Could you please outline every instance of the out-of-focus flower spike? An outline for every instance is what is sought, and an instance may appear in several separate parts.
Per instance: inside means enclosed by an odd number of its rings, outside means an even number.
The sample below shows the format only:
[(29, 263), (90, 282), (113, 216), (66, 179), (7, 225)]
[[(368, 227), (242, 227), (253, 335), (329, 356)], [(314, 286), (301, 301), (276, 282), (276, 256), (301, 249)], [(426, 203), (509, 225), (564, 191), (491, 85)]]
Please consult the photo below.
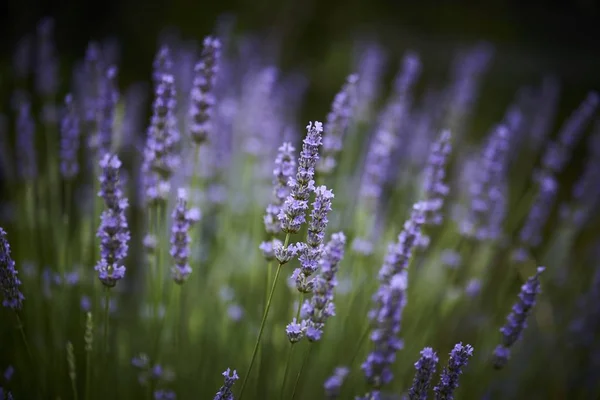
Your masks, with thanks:
[(16, 153), (17, 169), (20, 178), (29, 181), (35, 179), (38, 173), (36, 148), (35, 139), (35, 132), (36, 128), (31, 109), (31, 104), (25, 97), (17, 103), (18, 111), (16, 126), (17, 133), (16, 136), (16, 144), (17, 149)]
[(0, 290), (3, 295), (3, 299), (2, 306), (15, 310), (21, 310), (25, 298), (19, 288), (21, 282), (18, 277), (18, 272), (15, 267), (15, 263), (11, 256), (10, 246), (8, 241), (6, 232), (0, 226)]
[(79, 115), (76, 109), (74, 100), (72, 95), (68, 94), (65, 98), (65, 106), (61, 124), (61, 147), (60, 152), (61, 164), (60, 166), (62, 177), (68, 180), (75, 178), (79, 171), (78, 154), (80, 142), (80, 126)]
[(209, 36), (204, 39), (202, 53), (199, 62), (195, 65), (194, 70), (195, 75), (191, 95), (191, 100), (189, 113), (191, 118), (190, 133), (193, 141), (199, 145), (210, 139), (213, 124), (212, 117), (215, 100), (214, 88), (219, 67), (221, 43), (219, 39)]
[(55, 22), (52, 18), (46, 17), (38, 24), (37, 31), (37, 50), (36, 65), (37, 69), (36, 74), (36, 90), (42, 96), (48, 98), (53, 98), (56, 94), (58, 87), (58, 61), (55, 48), (54, 37)]
[(324, 128), (322, 154), (317, 165), (317, 171), (323, 174), (330, 174), (336, 166), (336, 157), (342, 149), (343, 143), (343, 139), (348, 129), (356, 101), (356, 85), (359, 79), (358, 74), (352, 74), (346, 78), (346, 81), (341, 90), (335, 97)]
[(172, 214), (173, 222), (170, 242), (171, 246), (170, 253), (174, 260), (175, 264), (172, 268), (172, 276), (174, 281), (178, 284), (183, 284), (191, 274), (192, 270), (188, 262), (190, 253), (189, 246), (191, 239), (189, 235), (189, 231), (192, 225), (200, 220), (200, 212), (197, 208), (188, 209), (187, 204), (187, 194), (185, 189), (179, 189), (178, 194), (178, 202)]
[(538, 267), (535, 275), (529, 278), (521, 288), (518, 301), (514, 305), (507, 319), (506, 325), (500, 329), (503, 336), (502, 344), (495, 348), (493, 363), (495, 368), (500, 369), (504, 367), (510, 358), (510, 349), (521, 337), (524, 330), (527, 326), (527, 319), (536, 302), (536, 298), (541, 291), (540, 275), (544, 271), (545, 267)]

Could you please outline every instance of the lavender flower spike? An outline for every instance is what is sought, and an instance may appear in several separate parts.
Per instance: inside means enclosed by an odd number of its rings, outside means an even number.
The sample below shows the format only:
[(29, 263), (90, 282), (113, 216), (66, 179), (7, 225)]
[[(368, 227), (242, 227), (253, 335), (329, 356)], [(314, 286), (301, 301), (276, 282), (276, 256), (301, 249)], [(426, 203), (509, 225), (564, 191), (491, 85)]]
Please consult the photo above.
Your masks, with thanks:
[(423, 187), (425, 194), (424, 208), (426, 223), (436, 225), (441, 224), (443, 217), (441, 211), (445, 199), (449, 192), (449, 187), (444, 181), (446, 174), (446, 170), (447, 159), (452, 149), (451, 142), (451, 134), (449, 130), (443, 130), (436, 141), (432, 145), (424, 175)]
[(317, 165), (318, 172), (325, 174), (331, 173), (336, 165), (336, 156), (341, 151), (343, 138), (348, 128), (352, 113), (356, 100), (356, 84), (358, 80), (358, 75), (353, 74), (347, 77), (346, 82), (339, 93), (335, 97), (333, 102), (331, 111), (328, 115), (323, 140), (322, 157)]
[(326, 320), (335, 315), (335, 307), (333, 302), (334, 294), (334, 290), (337, 285), (337, 281), (336, 276), (339, 268), (339, 264), (344, 256), (344, 249), (346, 242), (346, 238), (343, 232), (333, 233), (331, 240), (327, 244), (319, 261), (320, 273), (314, 280), (314, 293), (311, 299), (306, 301), (302, 308), (302, 316), (308, 320), (307, 334), (306, 335), (309, 341), (316, 341), (320, 340)]
[(337, 367), (334, 371), (333, 375), (328, 378), (324, 383), (324, 387), (327, 399), (332, 400), (338, 398), (340, 394), (341, 388), (345, 379), (350, 372), (349, 368), (345, 367)]
[(113, 66), (108, 68), (105, 74), (100, 81), (100, 85), (99, 111), (100, 117), (98, 123), (98, 136), (97, 134), (99, 156), (101, 157), (110, 150), (113, 134), (113, 129), (115, 113), (115, 109), (119, 98), (119, 93), (116, 80), (117, 78), (117, 68)]
[(19, 288), (21, 283), (18, 277), (18, 272), (15, 267), (15, 263), (10, 254), (10, 246), (6, 237), (6, 233), (0, 226), (0, 290), (3, 295), (3, 300), (2, 305), (7, 308), (10, 308), (14, 310), (21, 310), (23, 301), (25, 299)]
[(519, 299), (514, 305), (511, 312), (508, 317), (506, 325), (500, 330), (503, 336), (502, 344), (496, 347), (494, 354), (494, 368), (499, 369), (504, 367), (508, 361), (510, 356), (510, 349), (520, 338), (527, 325), (527, 319), (535, 304), (536, 298), (541, 291), (540, 275), (544, 271), (545, 267), (538, 267), (536, 274), (528, 279), (522, 287), (519, 295)]
[(235, 400), (231, 389), (233, 385), (239, 378), (235, 369), (231, 374), (231, 370), (229, 368), (222, 374), (224, 377), (224, 384), (219, 390), (215, 396), (213, 400)]
[(100, 239), (101, 258), (95, 268), (98, 272), (100, 281), (107, 287), (114, 287), (118, 281), (124, 277), (125, 267), (122, 263), (127, 254), (130, 237), (125, 211), (128, 206), (128, 201), (124, 197), (119, 180), (118, 172), (121, 166), (121, 162), (116, 155), (106, 153), (99, 163), (103, 173), (100, 177), (101, 191), (97, 194), (103, 198), (106, 207), (101, 216), (101, 223), (97, 235)]
[(295, 180), (292, 178), (287, 182), (290, 189), (290, 194), (285, 201), (278, 216), (283, 233), (297, 233), (305, 221), (305, 213), (308, 207), (308, 201), (310, 194), (314, 189), (314, 179), (315, 167), (319, 157), (318, 153), (322, 140), (322, 136), (323, 128), (322, 123), (317, 121), (313, 124), (311, 121), (307, 126), (307, 134), (303, 141), (303, 145), (298, 162), (298, 168)]
[(377, 391), (384, 385), (392, 381), (393, 375), (391, 366), (395, 360), (397, 351), (403, 348), (403, 341), (397, 337), (401, 328), (401, 322), (403, 310), (406, 304), (406, 293), (408, 278), (406, 270), (393, 275), (388, 283), (382, 283), (375, 297), (376, 301), (376, 307), (368, 313), (373, 326), (370, 338), (373, 343), (373, 349), (361, 367), (369, 384)]
[(307, 245), (302, 247), (299, 259), (302, 268), (294, 270), (294, 276), (298, 290), (303, 293), (311, 292), (313, 287), (314, 283), (310, 278), (318, 268), (318, 264), (322, 254), (325, 231), (328, 223), (328, 214), (331, 210), (331, 201), (334, 196), (331, 190), (327, 189), (326, 186), (320, 186), (315, 189), (316, 196), (312, 205), (311, 220), (308, 228), (307, 239)]
[(188, 264), (189, 254), (189, 245), (191, 240), (189, 234), (189, 230), (192, 224), (200, 220), (200, 212), (197, 208), (188, 209), (187, 204), (187, 192), (183, 189), (179, 189), (178, 194), (178, 203), (172, 214), (173, 222), (171, 237), (170, 241), (171, 245), (170, 253), (176, 264), (172, 269), (172, 277), (177, 284), (183, 284), (192, 272), (190, 265)]
[(176, 101), (173, 75), (166, 73), (162, 73), (156, 90), (151, 123), (149, 127), (142, 169), (144, 179), (145, 193), (148, 203), (154, 203), (158, 201), (166, 201), (170, 188), (170, 179), (175, 169), (179, 164), (179, 158), (175, 153), (175, 149), (180, 139), (175, 114)]
[(61, 124), (61, 147), (60, 151), (61, 163), (60, 167), (62, 176), (66, 179), (73, 179), (77, 174), (79, 170), (79, 166), (77, 157), (80, 143), (80, 127), (78, 114), (71, 94), (68, 94), (65, 98), (65, 112)]
[(18, 117), (16, 124), (17, 134), (16, 138), (17, 144), (17, 164), (20, 177), (26, 180), (34, 180), (37, 174), (37, 165), (35, 139), (35, 123), (31, 111), (31, 106), (28, 100), (22, 99), (19, 105)]
[(411, 387), (409, 391), (409, 400), (426, 400), (430, 382), (433, 376), (438, 359), (436, 354), (431, 347), (425, 347), (421, 352), (421, 357), (415, 364), (416, 373)]
[(276, 234), (281, 231), (281, 225), (277, 219), (282, 205), (290, 193), (290, 187), (287, 185), (296, 168), (296, 162), (294, 158), (295, 147), (289, 142), (285, 142), (279, 147), (277, 156), (275, 160), (275, 167), (273, 171), (273, 202), (267, 206), (266, 213), (264, 217), (264, 222), (267, 233)]
[(447, 367), (445, 367), (441, 375), (439, 384), (433, 389), (435, 393), (435, 400), (454, 400), (454, 392), (458, 385), (459, 378), (462, 373), (462, 369), (467, 365), (469, 359), (473, 354), (473, 347), (468, 344), (463, 346), (462, 343), (457, 343), (451, 352)]
[(214, 89), (220, 56), (220, 52), (221, 44), (219, 39), (208, 36), (204, 40), (202, 54), (200, 60), (195, 66), (194, 70), (195, 74), (191, 95), (191, 101), (189, 113), (191, 120), (190, 134), (193, 140), (198, 146), (208, 140), (212, 130), (211, 121), (212, 108), (214, 107), (215, 103)]

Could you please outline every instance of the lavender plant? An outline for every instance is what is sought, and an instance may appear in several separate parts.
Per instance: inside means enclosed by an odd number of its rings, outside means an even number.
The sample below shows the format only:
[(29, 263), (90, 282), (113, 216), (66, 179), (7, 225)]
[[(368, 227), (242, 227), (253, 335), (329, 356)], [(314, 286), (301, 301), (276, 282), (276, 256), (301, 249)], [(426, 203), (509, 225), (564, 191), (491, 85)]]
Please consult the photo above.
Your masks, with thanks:
[[(73, 69), (53, 40), (64, 36), (61, 25), (45, 18), (35, 35), (26, 35), (17, 46), (12, 63), (3, 63), (1, 95), (9, 107), (0, 111), (1, 198), (0, 205), (0, 326), (0, 398), (111, 398), (182, 399), (359, 398), (371, 400), (404, 397), (409, 399), (496, 398), (598, 398), (597, 281), (598, 219), (598, 95), (591, 91), (571, 116), (560, 122), (561, 88), (570, 86), (549, 74), (518, 88), (506, 105), (492, 92), (488, 111), (487, 92), (508, 85), (487, 86), (484, 79), (495, 52), (489, 43), (457, 50), (448, 61), (446, 83), (434, 76), (443, 64), (431, 69), (429, 50), (407, 51), (400, 61), (372, 38), (359, 37), (351, 46), (336, 46), (336, 60), (348, 60), (347, 48), (357, 51), (353, 66), (315, 70), (278, 63), (285, 35), (248, 34), (233, 28), (231, 20), (220, 20), (215, 36), (204, 36), (200, 50), (187, 37), (169, 32), (161, 37), (149, 80), (126, 85), (134, 69), (119, 60), (113, 41), (90, 42)], [(309, 109), (325, 118), (326, 123), (300, 123), (306, 90), (317, 99)], [(528, 278), (533, 263), (545, 265), (550, 273), (543, 298), (539, 296), (542, 268)], [(384, 68), (387, 62), (401, 62), (397, 76), (389, 83)], [(497, 347), (498, 315), (512, 307)], [(322, 94), (329, 86), (312, 83), (344, 81), (341, 91)], [(447, 361), (433, 351), (457, 343)], [(482, 142), (474, 137), (481, 126), (493, 127)], [(535, 303), (536, 323), (523, 335)], [(437, 363), (447, 363), (434, 387)], [(579, 165), (579, 143), (588, 157)], [(489, 73), (504, 70), (500, 62)]]

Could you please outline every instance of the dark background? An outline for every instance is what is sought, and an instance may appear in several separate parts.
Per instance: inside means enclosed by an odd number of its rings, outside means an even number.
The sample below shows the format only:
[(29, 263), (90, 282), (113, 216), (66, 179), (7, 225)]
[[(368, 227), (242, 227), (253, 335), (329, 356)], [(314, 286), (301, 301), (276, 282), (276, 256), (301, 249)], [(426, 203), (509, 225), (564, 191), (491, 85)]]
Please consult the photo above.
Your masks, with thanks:
[(0, 0), (0, 61), (9, 64), (16, 40), (34, 30), (41, 16), (53, 16), (56, 20), (56, 37), (65, 79), (72, 63), (83, 56), (88, 41), (113, 37), (119, 40), (121, 51), (120, 83), (123, 87), (134, 81), (148, 80), (159, 33), (168, 27), (176, 27), (183, 38), (199, 40), (214, 29), (217, 19), (227, 14), (235, 17), (235, 32), (259, 32), (282, 43), (280, 65), (285, 69), (301, 69), (311, 81), (306, 111), (324, 114), (332, 97), (351, 67), (352, 42), (359, 34), (377, 38), (397, 60), (405, 49), (410, 47), (422, 55), (426, 78), (446, 77), (451, 53), (457, 44), (467, 44), (482, 40), (491, 41), (497, 48), (492, 69), (485, 80), (483, 102), (479, 107), (480, 117), (486, 119), (499, 117), (519, 86), (526, 84), (538, 84), (542, 74), (553, 73), (559, 76), (563, 84), (560, 114), (567, 115), (578, 103), (588, 90), (600, 88), (600, 3), (593, 0), (534, 1), (502, 0), (473, 1), (311, 0), (225, 0), (213, 1), (167, 0), (136, 1), (132, 0), (79, 1), (69, 0), (60, 1)]

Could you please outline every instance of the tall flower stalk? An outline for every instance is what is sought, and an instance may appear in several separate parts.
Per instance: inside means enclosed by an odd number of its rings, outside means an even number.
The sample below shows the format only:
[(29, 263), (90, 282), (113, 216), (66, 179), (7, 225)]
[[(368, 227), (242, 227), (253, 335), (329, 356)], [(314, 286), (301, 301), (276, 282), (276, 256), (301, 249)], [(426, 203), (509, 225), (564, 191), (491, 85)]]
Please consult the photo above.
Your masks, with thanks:
[(298, 162), (298, 167), (295, 179), (291, 177), (288, 182), (290, 193), (284, 202), (278, 216), (281, 226), (281, 230), (287, 234), (283, 245), (277, 246), (274, 251), (278, 264), (274, 279), (268, 296), (259, 331), (248, 370), (244, 378), (240, 392), (239, 399), (241, 400), (248, 379), (254, 363), (262, 335), (282, 266), (298, 254), (299, 246), (289, 244), (290, 235), (299, 231), (306, 218), (305, 214), (308, 207), (308, 200), (314, 188), (314, 181), (315, 167), (319, 157), (318, 153), (322, 140), (322, 134), (323, 130), (321, 122), (316, 121), (313, 126), (312, 121), (306, 126), (307, 134), (303, 141), (303, 145)]

